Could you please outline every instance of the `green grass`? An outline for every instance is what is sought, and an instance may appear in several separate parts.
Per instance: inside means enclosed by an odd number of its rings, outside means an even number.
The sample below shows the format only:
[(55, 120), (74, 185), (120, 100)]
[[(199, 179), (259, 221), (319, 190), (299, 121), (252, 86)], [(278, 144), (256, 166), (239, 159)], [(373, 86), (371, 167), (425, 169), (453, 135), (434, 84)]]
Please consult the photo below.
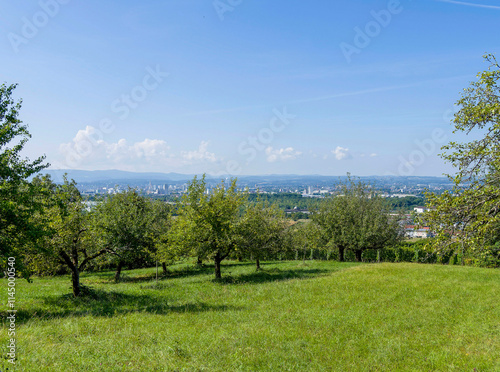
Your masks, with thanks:
[[(84, 299), (71, 299), (69, 277), (36, 278), (32, 284), (19, 279), (17, 283), (17, 364), (15, 370), (8, 364), (2, 350), (1, 371), (109, 371), (418, 371), (500, 371), (500, 270), (467, 267), (409, 264), (363, 264), (309, 261), (304, 265), (299, 262), (283, 262), (263, 263), (263, 272), (256, 272), (253, 264), (225, 263), (222, 281), (214, 281), (211, 268), (199, 269), (186, 265), (175, 266), (170, 276), (155, 283), (153, 268), (126, 272), (124, 283), (113, 284), (113, 272), (83, 274), (82, 283), (91, 288), (91, 296)], [(7, 345), (5, 314), (2, 312), (3, 326), (0, 345)], [(3, 278), (2, 287), (6, 298), (6, 282)]]

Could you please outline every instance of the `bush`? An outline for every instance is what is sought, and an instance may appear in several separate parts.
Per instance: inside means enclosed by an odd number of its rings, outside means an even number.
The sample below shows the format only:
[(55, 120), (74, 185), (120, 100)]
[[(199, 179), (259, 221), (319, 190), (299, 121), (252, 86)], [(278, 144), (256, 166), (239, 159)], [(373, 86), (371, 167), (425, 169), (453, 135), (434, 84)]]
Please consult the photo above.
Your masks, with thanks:
[(362, 257), (364, 262), (408, 262), (431, 263), (438, 263), (438, 256), (434, 253), (426, 251), (424, 247), (428, 241), (428, 238), (413, 242), (405, 242), (392, 247), (388, 247), (378, 250), (368, 250), (364, 251)]

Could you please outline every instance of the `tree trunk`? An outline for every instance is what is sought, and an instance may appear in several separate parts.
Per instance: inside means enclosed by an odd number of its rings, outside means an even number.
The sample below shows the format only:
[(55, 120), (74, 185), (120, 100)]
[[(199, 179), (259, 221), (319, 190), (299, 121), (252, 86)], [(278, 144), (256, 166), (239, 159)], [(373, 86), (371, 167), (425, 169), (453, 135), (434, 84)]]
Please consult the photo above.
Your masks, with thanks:
[(358, 262), (362, 262), (362, 250), (356, 250), (355, 253), (356, 261)]
[(199, 266), (199, 267), (203, 266), (202, 260), (200, 256), (198, 256), (197, 259), (197, 266)]
[(80, 281), (78, 268), (74, 268), (76, 269), (72, 270), (72, 281), (73, 293), (74, 297), (78, 297), (81, 293), (80, 286)]
[(168, 272), (167, 267), (165, 262), (162, 262), (162, 268), (164, 276), (167, 272)]
[(221, 261), (219, 253), (214, 257), (215, 276), (216, 279), (220, 279), (221, 277)]
[(118, 264), (117, 269), (115, 275), (115, 281), (117, 284), (120, 280), (120, 277), (121, 271), (124, 265), (125, 264), (121, 261), (119, 261)]
[(344, 262), (345, 261), (344, 254), (345, 249), (343, 247), (339, 247), (339, 260), (340, 262)]
[(260, 264), (260, 260), (258, 257), (256, 260), (256, 269), (257, 271), (261, 269)]
[(381, 249), (377, 249), (377, 262), (380, 263), (381, 261)]

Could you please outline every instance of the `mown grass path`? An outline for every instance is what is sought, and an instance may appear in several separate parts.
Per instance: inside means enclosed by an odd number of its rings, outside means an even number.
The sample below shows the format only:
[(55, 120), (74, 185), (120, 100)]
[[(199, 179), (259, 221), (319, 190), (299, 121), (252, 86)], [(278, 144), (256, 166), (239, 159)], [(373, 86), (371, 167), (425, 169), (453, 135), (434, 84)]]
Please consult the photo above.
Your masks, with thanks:
[[(223, 268), (223, 281), (214, 282), (212, 268), (198, 269), (185, 265), (174, 267), (172, 273), (157, 284), (153, 280), (153, 269), (126, 272), (125, 281), (119, 284), (112, 283), (113, 272), (83, 275), (82, 283), (92, 288), (92, 296), (84, 299), (71, 299), (68, 277), (36, 278), (32, 284), (17, 280), (17, 364), (15, 370), (8, 364), (3, 353), (0, 370), (19, 371), (320, 371), (475, 371), (500, 371), (500, 270), (467, 267), (409, 264), (363, 264), (309, 261), (304, 265), (300, 262), (263, 263), (263, 272), (256, 272), (253, 264), (228, 263)], [(2, 311), (3, 327), (0, 343), (7, 346), (5, 315)], [(6, 281), (2, 279), (3, 297), (7, 296)]]

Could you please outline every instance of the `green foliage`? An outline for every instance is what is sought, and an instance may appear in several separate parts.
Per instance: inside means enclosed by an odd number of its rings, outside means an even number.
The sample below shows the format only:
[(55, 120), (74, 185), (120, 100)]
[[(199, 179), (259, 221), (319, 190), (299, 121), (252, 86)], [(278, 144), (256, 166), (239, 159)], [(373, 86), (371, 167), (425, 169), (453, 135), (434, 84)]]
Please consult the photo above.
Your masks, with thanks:
[(92, 215), (88, 211), (83, 199), (74, 181), (68, 181), (64, 176), (64, 184), (57, 185), (47, 176), (38, 176), (32, 182), (45, 192), (38, 197), (43, 201), (44, 212), (34, 217), (43, 219), (50, 232), (43, 240), (41, 254), (31, 257), (30, 263), (35, 270), (49, 270), (59, 265), (63, 265), (71, 271), (74, 297), (79, 296), (81, 292), (80, 281), (80, 274), (92, 260), (106, 253), (104, 249), (99, 249), (96, 240), (91, 233), (91, 225)]
[(313, 217), (315, 222), (321, 226), (326, 241), (339, 249), (339, 258), (342, 262), (345, 249), (353, 251), (358, 261), (362, 260), (362, 252), (368, 249), (379, 249), (398, 242), (403, 236), (402, 228), (397, 218), (389, 215), (390, 207), (386, 200), (378, 196), (360, 181), (356, 182), (349, 176), (346, 182), (340, 184), (340, 193), (325, 200), (318, 212)]
[(248, 201), (251, 203), (255, 202), (258, 203), (264, 202), (274, 205), (283, 210), (296, 208), (312, 211), (316, 210), (321, 202), (321, 199), (313, 198), (305, 198), (301, 195), (292, 193), (258, 194), (248, 194)]
[(454, 133), (474, 134), (477, 139), (465, 143), (451, 142), (442, 148), (447, 151), (441, 156), (457, 168), (456, 176), (450, 178), (454, 183), (454, 189), (441, 195), (427, 194), (428, 204), (433, 210), (425, 214), (424, 218), (438, 234), (434, 246), (435, 251), (441, 255), (451, 252), (458, 254), (463, 258), (470, 256), (480, 260), (487, 257), (494, 258), (496, 250), (494, 248), (500, 237), (498, 233), (500, 225), (500, 87), (500, 66), (493, 55), (486, 55), (485, 59), (490, 63), (489, 69), (478, 74), (478, 81), (472, 83), (463, 93), (462, 97), (457, 103), (460, 109), (454, 116)]
[(208, 194), (204, 175), (199, 181), (195, 176), (188, 186), (188, 191), (183, 197), (178, 211), (178, 215), (173, 224), (169, 239), (175, 249), (189, 255), (212, 259), (215, 266), (215, 278), (221, 278), (220, 262), (234, 253), (238, 243), (238, 225), (240, 218), (240, 209), (244, 203), (245, 195), (237, 191), (236, 179), (231, 180), (231, 184), (228, 188), (223, 181)]
[(290, 245), (293, 251), (295, 251), (295, 260), (299, 259), (299, 255), (301, 256), (303, 261), (305, 261), (307, 254), (310, 253), (309, 259), (313, 259), (314, 251), (317, 250), (323, 249), (324, 245), (323, 232), (320, 226), (313, 222), (307, 221), (309, 222), (299, 222), (293, 225), (289, 230)]
[(109, 196), (96, 207), (94, 213), (94, 225), (95, 235), (101, 247), (111, 253), (103, 257), (102, 261), (117, 268), (116, 281), (120, 281), (120, 272), (123, 266), (142, 267), (151, 266), (155, 259), (158, 249), (165, 249), (165, 241), (170, 222), (170, 209), (165, 203), (148, 199), (142, 196), (134, 189), (130, 189), (125, 192)]
[(378, 250), (368, 250), (363, 252), (363, 261), (368, 262), (406, 262), (425, 263), (432, 264), (430, 263), (444, 262), (448, 263), (449, 255), (440, 259), (436, 254), (426, 248), (431, 239), (427, 239), (421, 239), (417, 241), (405, 241), (391, 246), (387, 246)]
[(276, 205), (271, 205), (265, 202), (260, 202), (246, 203), (244, 214), (238, 223), (236, 229), (237, 229), (238, 239), (237, 255), (241, 258), (252, 258), (257, 260), (257, 268), (259, 268), (259, 260), (263, 259), (274, 258), (282, 250), (285, 231), (289, 223), (285, 219), (283, 214)]
[(424, 205), (425, 203), (425, 199), (419, 196), (406, 196), (401, 198), (399, 197), (392, 197), (387, 199), (392, 209), (395, 210), (409, 211), (412, 212), (414, 207)]
[(172, 223), (172, 207), (168, 204), (160, 200), (153, 200), (150, 205), (151, 211), (151, 218), (148, 230), (149, 238), (153, 240), (153, 245), (150, 249), (152, 256), (158, 261), (160, 261), (165, 264), (171, 264), (178, 259), (178, 253), (171, 248), (168, 238), (168, 236)]
[(35, 201), (38, 190), (26, 180), (31, 176), (49, 165), (43, 164), (44, 156), (33, 161), (21, 158), (20, 154), (24, 146), (30, 137), (27, 126), (18, 118), (22, 101), (15, 102), (11, 95), (16, 88), (15, 84), (8, 86), (3, 83), (0, 87), (0, 267), (4, 267), (8, 257), (16, 257), (16, 269), (27, 277), (29, 272), (23, 264), (25, 254), (35, 251), (37, 241), (45, 232), (44, 226), (31, 217), (40, 210), (40, 205)]

